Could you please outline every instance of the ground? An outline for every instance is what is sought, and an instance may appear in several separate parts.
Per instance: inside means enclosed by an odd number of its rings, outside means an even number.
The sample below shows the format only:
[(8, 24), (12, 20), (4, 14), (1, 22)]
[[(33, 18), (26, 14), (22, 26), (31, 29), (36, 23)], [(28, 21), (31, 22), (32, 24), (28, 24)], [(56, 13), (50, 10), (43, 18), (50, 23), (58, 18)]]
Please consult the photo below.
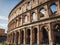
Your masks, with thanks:
[(0, 43), (0, 45), (6, 45), (8, 44), (2, 43)]
[(2, 43), (0, 43), (0, 45), (2, 45)]

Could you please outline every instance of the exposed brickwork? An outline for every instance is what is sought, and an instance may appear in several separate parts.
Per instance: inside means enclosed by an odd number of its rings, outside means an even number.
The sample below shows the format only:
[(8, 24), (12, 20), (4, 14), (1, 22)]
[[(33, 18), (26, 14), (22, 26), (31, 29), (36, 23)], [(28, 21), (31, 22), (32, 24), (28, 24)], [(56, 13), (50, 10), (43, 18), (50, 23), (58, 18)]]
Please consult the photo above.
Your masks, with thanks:
[(0, 29), (0, 36), (4, 36), (5, 32), (5, 29)]

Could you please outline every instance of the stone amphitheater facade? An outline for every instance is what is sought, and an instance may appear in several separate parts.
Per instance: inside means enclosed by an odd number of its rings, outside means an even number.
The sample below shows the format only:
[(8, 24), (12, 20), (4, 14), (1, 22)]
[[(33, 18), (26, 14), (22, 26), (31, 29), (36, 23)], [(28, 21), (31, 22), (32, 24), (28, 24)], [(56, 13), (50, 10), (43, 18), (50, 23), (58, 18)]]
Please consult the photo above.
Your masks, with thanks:
[(26, 44), (31, 45), (39, 45), (43, 44), (54, 45), (58, 43), (60, 43), (60, 0), (23, 0), (20, 2), (13, 8), (8, 17), (9, 21), (8, 19), (9, 22), (8, 27), (8, 31), (7, 40), (9, 45), (23, 45), (21, 44), (26, 45), (28, 45)]

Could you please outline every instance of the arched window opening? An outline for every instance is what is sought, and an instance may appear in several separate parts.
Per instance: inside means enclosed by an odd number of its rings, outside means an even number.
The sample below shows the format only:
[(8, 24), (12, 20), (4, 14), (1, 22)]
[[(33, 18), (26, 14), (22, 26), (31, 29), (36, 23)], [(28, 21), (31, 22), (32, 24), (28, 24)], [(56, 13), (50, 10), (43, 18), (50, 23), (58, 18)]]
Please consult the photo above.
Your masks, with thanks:
[(53, 31), (59, 32), (60, 30), (60, 24), (56, 24), (55, 26), (55, 30)]
[(41, 15), (40, 16), (40, 17), (44, 17), (45, 13), (45, 9), (43, 8), (41, 9), (39, 10), (41, 11), (39, 11)]
[(25, 16), (25, 22), (29, 21), (28, 20), (28, 16)]
[(21, 6), (19, 9), (21, 10)]
[(31, 14), (33, 15), (33, 21), (36, 21), (37, 19), (37, 14), (35, 13)]
[(27, 5), (29, 6), (30, 5), (30, 1), (26, 3), (28, 4)]
[(52, 4), (50, 7), (52, 13), (56, 13), (57, 12), (57, 8), (56, 4)]
[(19, 18), (19, 26), (21, 24), (22, 20), (23, 19)]
[(60, 24), (56, 24), (54, 27), (54, 33), (55, 43), (60, 43)]
[(42, 27), (43, 37), (43, 42), (41, 43), (49, 43), (48, 33), (44, 26)]

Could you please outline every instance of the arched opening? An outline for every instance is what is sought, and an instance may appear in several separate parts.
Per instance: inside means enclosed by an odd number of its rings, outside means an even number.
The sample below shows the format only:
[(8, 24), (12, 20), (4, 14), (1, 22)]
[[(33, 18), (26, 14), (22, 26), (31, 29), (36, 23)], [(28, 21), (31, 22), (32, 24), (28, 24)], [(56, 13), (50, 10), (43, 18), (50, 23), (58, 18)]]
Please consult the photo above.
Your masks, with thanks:
[(27, 32), (27, 44), (30, 44), (30, 29), (28, 29)]
[(57, 11), (57, 7), (55, 3), (53, 3), (50, 7), (50, 9), (52, 13), (56, 13)]
[(43, 39), (42, 43), (49, 43), (48, 32), (44, 26), (42, 27)]
[(44, 17), (45, 13), (45, 9), (43, 8), (42, 7), (39, 11), (40, 15), (40, 17)]
[(29, 2), (28, 0), (27, 5), (30, 6), (30, 1)]
[(35, 21), (37, 20), (37, 14), (34, 12), (32, 15), (32, 20)]
[(25, 22), (29, 21), (28, 20), (28, 16), (26, 14), (25, 18)]
[(14, 44), (15, 37), (15, 33), (13, 33), (13, 42)]
[(55, 43), (60, 43), (60, 24), (56, 24), (54, 27), (54, 35)]
[(24, 31), (22, 29), (21, 34), (21, 44), (25, 43), (24, 42)]
[(10, 44), (11, 43), (11, 33), (9, 37), (10, 37), (9, 39)]
[(33, 32), (34, 30), (34, 37), (33, 35), (34, 39), (34, 43), (37, 43), (37, 28), (34, 28)]
[(16, 45), (18, 45), (19, 36), (19, 32), (17, 32), (16, 35)]
[(22, 18), (20, 16), (19, 21), (19, 26), (20, 26), (22, 22)]

